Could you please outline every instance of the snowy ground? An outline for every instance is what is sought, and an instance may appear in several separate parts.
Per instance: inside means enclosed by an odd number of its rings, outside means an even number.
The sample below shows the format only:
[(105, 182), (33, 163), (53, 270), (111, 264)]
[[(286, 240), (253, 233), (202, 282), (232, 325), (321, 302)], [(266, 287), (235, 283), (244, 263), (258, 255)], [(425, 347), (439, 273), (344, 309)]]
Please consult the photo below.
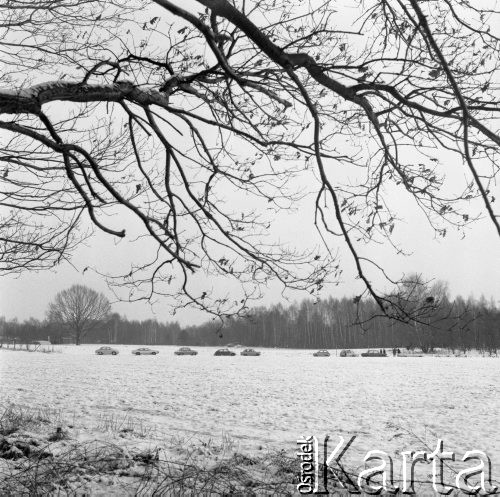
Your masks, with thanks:
[(360, 466), (367, 451), (375, 449), (383, 450), (397, 460), (402, 450), (417, 450), (426, 445), (433, 450), (438, 438), (443, 438), (445, 450), (454, 450), (460, 459), (466, 450), (477, 449), (485, 451), (491, 458), (494, 476), (500, 475), (500, 359), (476, 357), (368, 358), (312, 357), (312, 350), (264, 349), (261, 357), (243, 357), (239, 355), (232, 357), (213, 357), (214, 348), (198, 348), (198, 356), (174, 356), (175, 347), (154, 347), (160, 350), (159, 356), (132, 356), (133, 346), (117, 346), (120, 352), (118, 356), (95, 356), (95, 346), (61, 346), (62, 353), (47, 354), (0, 350), (0, 403), (59, 410), (66, 424), (74, 429), (80, 439), (104, 438), (108, 428), (130, 425), (145, 438), (159, 442), (173, 436), (189, 440), (220, 440), (228, 437), (239, 452), (253, 454), (267, 448), (284, 449), (293, 456), (297, 439), (303, 435), (330, 436), (332, 450), (340, 435), (357, 437), (346, 457), (352, 467)]

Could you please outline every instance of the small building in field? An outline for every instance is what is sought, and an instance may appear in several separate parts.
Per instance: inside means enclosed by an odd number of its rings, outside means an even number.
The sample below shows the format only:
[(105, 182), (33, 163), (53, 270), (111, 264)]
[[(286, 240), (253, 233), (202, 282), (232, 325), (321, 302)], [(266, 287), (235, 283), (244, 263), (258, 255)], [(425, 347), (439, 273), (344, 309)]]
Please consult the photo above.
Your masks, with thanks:
[(53, 347), (50, 341), (48, 340), (36, 340), (32, 342), (27, 346), (28, 350), (32, 351), (36, 351), (49, 352), (53, 351)]

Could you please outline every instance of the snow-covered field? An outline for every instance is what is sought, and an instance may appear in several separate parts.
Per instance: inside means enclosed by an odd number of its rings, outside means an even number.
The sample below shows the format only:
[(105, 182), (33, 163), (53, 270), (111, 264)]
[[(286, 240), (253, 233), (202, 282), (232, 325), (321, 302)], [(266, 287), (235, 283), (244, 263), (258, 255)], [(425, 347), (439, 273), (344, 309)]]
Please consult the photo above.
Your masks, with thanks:
[(61, 346), (62, 353), (47, 354), (0, 350), (0, 404), (59, 409), (67, 423), (80, 430), (81, 436), (100, 436), (110, 424), (136, 420), (150, 437), (158, 440), (172, 435), (196, 439), (229, 437), (240, 451), (250, 453), (270, 447), (293, 452), (296, 448), (296, 440), (303, 435), (330, 436), (332, 450), (340, 435), (357, 437), (349, 452), (348, 460), (359, 466), (368, 450), (379, 449), (396, 458), (402, 450), (419, 449), (424, 442), (433, 449), (438, 438), (443, 439), (445, 450), (455, 450), (460, 458), (468, 449), (484, 450), (492, 460), (494, 476), (500, 475), (500, 359), (476, 357), (368, 358), (312, 357), (312, 350), (264, 349), (261, 357), (243, 357), (239, 355), (232, 357), (214, 357), (214, 348), (199, 347), (197, 356), (174, 356), (175, 347), (154, 347), (160, 350), (159, 356), (132, 356), (133, 346), (116, 346), (120, 352), (118, 356), (95, 356), (94, 351), (97, 346)]

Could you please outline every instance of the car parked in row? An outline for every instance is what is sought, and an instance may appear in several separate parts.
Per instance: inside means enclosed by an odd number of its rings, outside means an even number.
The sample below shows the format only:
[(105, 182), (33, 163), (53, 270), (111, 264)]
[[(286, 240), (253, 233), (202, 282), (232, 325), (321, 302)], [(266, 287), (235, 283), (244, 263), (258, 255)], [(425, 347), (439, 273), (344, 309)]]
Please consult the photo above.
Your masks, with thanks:
[(137, 355), (155, 355), (159, 354), (159, 351), (158, 350), (154, 350), (150, 348), (137, 348), (139, 349), (132, 350), (132, 354)]
[(369, 349), (367, 352), (361, 353), (361, 356), (364, 357), (387, 357), (387, 353), (386, 353), (385, 349)]
[(181, 347), (173, 353), (176, 355), (196, 355), (199, 353), (189, 347)]
[(235, 356), (236, 354), (236, 353), (226, 348), (224, 349), (218, 349), (214, 354), (214, 356)]
[(240, 352), (240, 355), (245, 356), (260, 356), (261, 354), (261, 352), (250, 348), (247, 348)]
[(96, 350), (95, 353), (95, 354), (100, 355), (116, 355), (120, 352), (118, 350), (108, 346), (102, 346)]
[(328, 350), (323, 350), (325, 349), (321, 350), (320, 350), (314, 353), (313, 354), (314, 357), (330, 357), (330, 354)]
[(358, 354), (357, 354), (350, 349), (345, 349), (340, 352), (340, 357), (358, 357)]

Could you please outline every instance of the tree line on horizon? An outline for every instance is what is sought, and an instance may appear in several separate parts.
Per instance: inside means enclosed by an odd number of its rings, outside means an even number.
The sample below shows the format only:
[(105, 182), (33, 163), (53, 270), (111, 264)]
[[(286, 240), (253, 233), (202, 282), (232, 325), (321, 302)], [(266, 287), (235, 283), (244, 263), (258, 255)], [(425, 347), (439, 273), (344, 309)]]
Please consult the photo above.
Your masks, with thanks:
[[(123, 239), (130, 250), (116, 251), (120, 269), (106, 257), (85, 257), (90, 266), (80, 268), (102, 276), (116, 297), (124, 301), (161, 300), (172, 309), (194, 308), (226, 321), (229, 316), (242, 317), (271, 284), (283, 291), (317, 295), (326, 285), (343, 282), (346, 267), (355, 268), (359, 291), (378, 305), (377, 313), (419, 325), (402, 307), (384, 297), (385, 287), (406, 279), (406, 269), (393, 262), (430, 240), (480, 233), (485, 221), (500, 235), (500, 214), (497, 178), (500, 174), (499, 88), (500, 73), (498, 23), (500, 8), (493, 2), (406, 0), (362, 2), (264, 0), (218, 0), (118, 2), (51, 0), (40, 2), (12, 0), (3, 3), (0, 44), (0, 161), (0, 273), (4, 276), (51, 270), (71, 261), (98, 233), (111, 244)], [(488, 238), (482, 256), (466, 260), (472, 267), (494, 260), (496, 238)], [(330, 342), (305, 332), (292, 343)], [(301, 235), (283, 233), (287, 223), (301, 224)], [(408, 223), (423, 227), (406, 237)], [(76, 339), (90, 331), (79, 326)], [(341, 333), (327, 323), (328, 333)], [(426, 312), (435, 306), (429, 299)]]
[[(80, 343), (93, 343), (157, 345), (220, 346), (232, 343), (256, 347), (303, 348), (419, 348), (426, 352), (439, 348), (466, 351), (472, 349), (493, 352), (500, 346), (500, 310), (493, 301), (487, 301), (483, 296), (479, 299), (457, 297), (450, 300), (445, 293), (439, 297), (439, 303), (435, 306), (435, 297), (418, 297), (433, 304), (427, 311), (420, 306), (417, 311), (408, 314), (408, 319), (393, 320), (377, 313), (377, 304), (370, 300), (360, 301), (356, 298), (331, 298), (317, 300), (307, 299), (285, 306), (281, 304), (255, 308), (248, 318), (233, 318), (226, 321), (222, 327), (217, 321), (208, 321), (200, 325), (183, 327), (176, 322), (159, 322), (155, 320), (130, 320), (115, 313), (94, 321)], [(66, 324), (49, 320), (50, 312), (45, 320), (29, 319), (22, 322), (0, 318), (0, 341), (16, 340), (21, 343), (50, 339), (52, 343), (75, 343), (75, 335)], [(407, 297), (407, 307), (414, 301)]]

